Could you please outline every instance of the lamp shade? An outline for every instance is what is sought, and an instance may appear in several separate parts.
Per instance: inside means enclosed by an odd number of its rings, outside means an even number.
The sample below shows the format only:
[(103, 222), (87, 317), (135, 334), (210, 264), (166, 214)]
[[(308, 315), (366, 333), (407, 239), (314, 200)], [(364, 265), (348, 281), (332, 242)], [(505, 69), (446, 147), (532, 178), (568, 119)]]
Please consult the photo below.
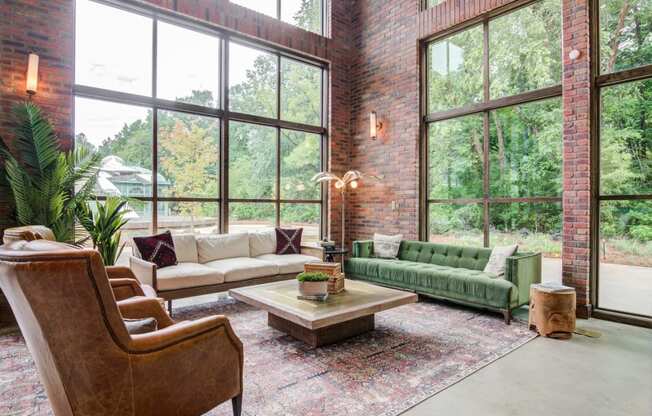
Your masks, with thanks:
[(39, 60), (39, 56), (35, 54), (29, 54), (26, 78), (26, 90), (28, 94), (35, 94), (37, 90), (38, 84), (38, 74)]

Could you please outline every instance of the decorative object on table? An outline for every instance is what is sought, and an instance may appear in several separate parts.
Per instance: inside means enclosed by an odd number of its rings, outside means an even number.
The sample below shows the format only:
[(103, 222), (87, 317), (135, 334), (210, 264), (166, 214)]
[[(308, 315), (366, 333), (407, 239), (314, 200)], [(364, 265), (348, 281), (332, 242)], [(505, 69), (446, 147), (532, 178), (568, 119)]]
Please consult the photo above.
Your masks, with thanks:
[(11, 148), (17, 151), (12, 153), (6, 141), (0, 138), (0, 158), (4, 163), (4, 168), (0, 172), (11, 191), (18, 225), (42, 225), (52, 230), (57, 241), (71, 243), (75, 242), (76, 206), (92, 197), (98, 171), (99, 155), (90, 151), (88, 147), (78, 146), (72, 151), (66, 152), (62, 150), (51, 123), (43, 114), (38, 106), (30, 102), (17, 105), (13, 110), (13, 121), (16, 126)]
[(144, 260), (155, 264), (159, 269), (171, 266), (177, 265), (178, 261), (176, 255), (174, 243), (170, 231), (167, 231), (161, 234), (145, 237), (134, 237), (133, 240), (138, 251)]
[(506, 267), (506, 260), (517, 252), (518, 248), (518, 245), (512, 245), (508, 246), (497, 246), (493, 248), (489, 259), (484, 269), (484, 272), (489, 273), (498, 277), (504, 278)]
[(329, 275), (321, 272), (304, 272), (297, 275), (299, 294), (303, 297), (312, 297), (317, 298), (314, 300), (324, 300), (328, 295), (328, 285)]
[(329, 240), (326, 238), (325, 238), (319, 242), (320, 246), (326, 251), (330, 250), (331, 249), (335, 249), (336, 246), (334, 241)]
[(576, 318), (576, 293), (573, 288), (554, 283), (534, 284), (530, 286), (529, 328), (535, 327), (540, 335), (553, 338), (566, 339), (570, 339), (575, 330)]
[(340, 263), (325, 263), (308, 263), (304, 265), (304, 272), (318, 272), (326, 274), (329, 276), (328, 285), (328, 294), (338, 294), (345, 290), (345, 277), (342, 271)]
[(129, 221), (124, 218), (126, 211), (124, 210), (127, 200), (117, 197), (108, 197), (105, 202), (95, 201), (95, 211), (87, 201), (80, 203), (77, 208), (77, 217), (81, 225), (88, 233), (93, 243), (93, 248), (96, 248), (100, 253), (106, 266), (114, 266), (124, 248), (125, 244), (120, 245), (121, 237), (121, 228)]
[(363, 178), (367, 178), (376, 180), (380, 180), (380, 177), (373, 175), (366, 175), (356, 170), (350, 170), (344, 174), (341, 178), (334, 174), (329, 172), (321, 172), (315, 175), (312, 180), (318, 183), (335, 181), (335, 188), (340, 190), (341, 196), (341, 247), (345, 249), (345, 233), (346, 193), (347, 189), (354, 189), (358, 188)]
[(301, 243), (303, 228), (293, 229), (282, 229), (277, 227), (275, 230), (276, 234), (276, 254), (280, 255), (291, 254), (301, 254)]
[(375, 233), (373, 237), (374, 246), (373, 244), (375, 258), (380, 258), (393, 259), (397, 258), (401, 242), (403, 238), (403, 234), (393, 235), (386, 235)]

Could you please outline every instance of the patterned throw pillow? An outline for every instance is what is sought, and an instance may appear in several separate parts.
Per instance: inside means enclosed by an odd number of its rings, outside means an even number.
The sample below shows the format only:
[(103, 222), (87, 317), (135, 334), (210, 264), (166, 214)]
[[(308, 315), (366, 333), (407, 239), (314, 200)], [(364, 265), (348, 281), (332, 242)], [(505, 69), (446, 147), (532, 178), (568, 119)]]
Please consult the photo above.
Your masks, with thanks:
[(373, 239), (374, 254), (377, 258), (381, 258), (396, 259), (398, 255), (400, 244), (404, 236), (401, 234), (393, 236), (375, 233)]
[(134, 242), (143, 259), (156, 264), (158, 268), (162, 268), (178, 264), (174, 244), (171, 233), (168, 230), (167, 232), (157, 235), (145, 237), (134, 237)]
[(276, 254), (280, 255), (289, 254), (301, 254), (301, 243), (303, 228), (293, 229), (286, 229), (276, 228)]

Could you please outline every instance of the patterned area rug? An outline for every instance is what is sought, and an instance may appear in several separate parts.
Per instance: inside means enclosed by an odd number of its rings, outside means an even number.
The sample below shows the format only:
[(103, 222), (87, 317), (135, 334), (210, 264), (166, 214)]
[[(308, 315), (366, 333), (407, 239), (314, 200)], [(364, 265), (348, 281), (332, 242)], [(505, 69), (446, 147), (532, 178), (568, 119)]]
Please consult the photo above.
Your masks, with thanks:
[[(235, 330), (245, 345), (245, 389), (243, 413), (249, 416), (368, 416), (372, 415), (391, 416), (397, 415), (526, 343), (536, 336), (524, 323), (516, 321), (507, 327), (500, 316), (433, 302), (421, 302), (377, 314), (376, 319), (377, 330), (336, 345), (314, 349), (266, 326), (266, 312), (229, 299), (175, 309), (175, 320), (192, 319), (212, 314), (224, 314), (229, 317)], [(20, 334), (0, 336), (0, 416), (39, 416), (52, 414), (29, 353)], [(230, 403), (226, 403), (210, 412), (210, 416), (232, 415)]]

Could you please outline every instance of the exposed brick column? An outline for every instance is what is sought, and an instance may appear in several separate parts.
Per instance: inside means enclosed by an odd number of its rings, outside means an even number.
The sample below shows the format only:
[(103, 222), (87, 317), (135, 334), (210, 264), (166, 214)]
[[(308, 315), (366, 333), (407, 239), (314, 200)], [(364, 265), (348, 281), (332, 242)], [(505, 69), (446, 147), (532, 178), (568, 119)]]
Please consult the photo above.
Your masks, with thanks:
[[(577, 315), (583, 317), (589, 317), (591, 312), (590, 290), (589, 286), (591, 269), (590, 250), (591, 196), (591, 148), (590, 144), (591, 106), (591, 79), (589, 7), (588, 0), (562, 0), (563, 16), (563, 108), (564, 112), (563, 133), (563, 205), (564, 211), (563, 226), (562, 271), (564, 284), (574, 287), (577, 293)], [(571, 60), (568, 55), (573, 49), (581, 52), (577, 59)]]

